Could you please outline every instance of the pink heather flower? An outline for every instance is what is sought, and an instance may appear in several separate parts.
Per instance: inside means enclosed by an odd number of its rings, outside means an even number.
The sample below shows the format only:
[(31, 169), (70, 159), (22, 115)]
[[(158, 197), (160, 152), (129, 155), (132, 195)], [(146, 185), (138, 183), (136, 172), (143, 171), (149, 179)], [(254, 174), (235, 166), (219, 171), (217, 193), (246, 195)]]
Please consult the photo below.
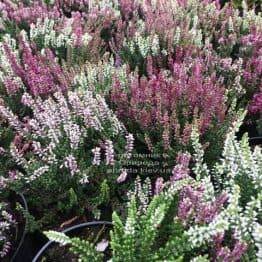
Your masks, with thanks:
[[(6, 240), (3, 244), (3, 245), (0, 251), (0, 257), (2, 257), (2, 258), (6, 256), (9, 252), (11, 248), (11, 242), (7, 241)], [(1, 227), (1, 223), (0, 225)]]
[(243, 255), (246, 251), (248, 247), (247, 244), (239, 241), (238, 240), (235, 244), (234, 249), (233, 248), (231, 258), (236, 260), (236, 261), (240, 260)]
[(119, 79), (114, 78), (112, 88), (111, 98), (115, 105), (119, 117), (124, 121), (130, 118), (137, 123), (146, 131), (150, 134), (150, 131), (154, 132), (157, 130), (162, 133), (162, 138), (165, 149), (168, 149), (172, 141), (168, 141), (175, 136), (175, 127), (178, 124), (176, 119), (180, 117), (185, 118), (184, 124), (180, 126), (181, 130), (175, 139), (179, 141), (183, 144), (188, 144), (191, 132), (193, 122), (198, 120), (200, 129), (202, 134), (206, 132), (212, 125), (213, 120), (216, 119), (219, 125), (225, 117), (226, 107), (224, 96), (225, 90), (215, 73), (210, 73), (209, 67), (212, 67), (211, 62), (207, 63), (207, 59), (212, 60), (212, 57), (200, 57), (192, 61), (193, 57), (189, 54), (189, 58), (183, 61), (183, 55), (180, 62), (179, 55), (175, 61), (170, 61), (170, 66), (169, 70), (158, 69), (155, 73), (144, 76), (140, 76), (136, 72), (128, 75), (129, 88), (122, 88)]
[(214, 235), (213, 239), (215, 255), (215, 259), (221, 261), (229, 262), (236, 261), (240, 261), (242, 256), (243, 256), (247, 249), (247, 244), (239, 241), (240, 240), (236, 240), (235, 244), (232, 250), (229, 249), (231, 248), (225, 247), (223, 246), (224, 236), (224, 234), (219, 234), (215, 236)]
[(176, 159), (177, 163), (177, 165), (173, 168), (172, 173), (171, 182), (172, 182), (183, 179), (184, 178), (188, 176), (189, 172), (189, 168), (188, 168), (190, 160), (190, 154), (184, 153), (179, 153)]
[(128, 176), (127, 171), (126, 169), (122, 169), (120, 174), (118, 178), (117, 179), (117, 183), (121, 183), (125, 181), (127, 177)]
[(17, 172), (14, 170), (10, 170), (8, 173), (9, 178), (12, 180), (16, 180), (18, 176), (17, 177)]
[[(13, 71), (16, 75), (16, 76), (20, 77), (27, 89), (27, 91), (35, 96), (40, 95), (45, 95), (51, 93), (53, 93), (58, 90), (65, 91), (68, 87), (70, 81), (67, 75), (63, 71), (61, 66), (57, 62), (51, 50), (45, 48), (45, 55), (38, 53), (34, 54), (34, 49), (26, 42), (20, 36), (20, 44), (22, 52), (22, 58), (20, 63), (5, 43), (4, 48), (5, 52)], [(7, 87), (11, 84), (7, 82)], [(16, 90), (19, 87), (15, 87)], [(14, 92), (14, 89), (11, 91)]]
[(183, 179), (188, 176), (188, 169), (185, 168), (181, 165), (179, 164), (175, 166), (172, 171), (172, 176), (170, 180), (172, 181), (170, 182), (175, 182), (175, 181)]
[(48, 8), (48, 6), (41, 1), (32, 1), (30, 5), (27, 5), (21, 1), (17, 2), (19, 3), (14, 3), (14, 1), (4, 0), (3, 1), (3, 3), (1, 7), (2, 11), (5, 12), (6, 16), (10, 21), (14, 21), (17, 25), (23, 22), (29, 24), (34, 23), (38, 20), (37, 19), (41, 18), (43, 19), (47, 17), (51, 18), (55, 18), (60, 16), (60, 13), (56, 6), (51, 7), (53, 8)]
[(164, 188), (165, 185), (164, 180), (162, 177), (158, 177), (155, 183), (155, 185), (154, 194), (157, 195), (161, 193)]
[(178, 213), (177, 215), (180, 220), (184, 223), (186, 223), (186, 220), (189, 218), (193, 211), (193, 204), (189, 198), (184, 198), (183, 201), (180, 201), (178, 207)]
[(191, 186), (185, 186), (181, 192), (180, 197), (178, 209), (178, 216), (183, 223), (187, 223), (190, 219), (199, 224), (206, 223), (210, 223), (218, 215), (228, 198), (226, 194), (222, 194), (218, 197), (217, 197), (215, 201), (211, 202), (207, 202), (203, 200), (203, 187), (194, 188)]
[(20, 86), (17, 82), (17, 81), (14, 80), (9, 77), (6, 77), (4, 80), (4, 85), (6, 89), (8, 94), (11, 95), (17, 93), (20, 88)]
[(249, 106), (249, 111), (252, 113), (262, 113), (262, 92), (261, 92), (259, 93), (258, 93), (254, 95), (252, 100)]
[(116, 53), (115, 61), (115, 65), (114, 63), (115, 67), (120, 67), (122, 64), (121, 58), (118, 53), (117, 55)]
[(177, 163), (181, 165), (186, 168), (187, 167), (189, 166), (190, 158), (191, 160), (191, 155), (188, 153), (183, 153), (179, 152), (176, 159)]
[(99, 147), (94, 147), (96, 148), (92, 149), (92, 152), (94, 156), (93, 159), (92, 164), (95, 165), (100, 165), (101, 161), (101, 148)]
[(114, 157), (114, 151), (113, 144), (111, 140), (106, 140), (105, 143), (105, 149), (106, 161), (106, 165), (114, 165), (115, 162)]

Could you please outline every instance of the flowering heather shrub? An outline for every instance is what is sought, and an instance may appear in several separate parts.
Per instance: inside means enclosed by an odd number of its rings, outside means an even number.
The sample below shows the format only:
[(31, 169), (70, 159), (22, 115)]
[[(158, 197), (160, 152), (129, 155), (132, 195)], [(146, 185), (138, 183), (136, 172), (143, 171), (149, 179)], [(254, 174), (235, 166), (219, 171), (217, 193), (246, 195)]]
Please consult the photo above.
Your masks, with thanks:
[(84, 17), (80, 12), (73, 12), (71, 18), (65, 18), (56, 20), (47, 18), (43, 21), (39, 19), (36, 24), (31, 24), (30, 29), (30, 38), (35, 41), (40, 48), (45, 47), (56, 48), (58, 53), (61, 58), (66, 59), (68, 64), (80, 62), (83, 63), (87, 60), (90, 61), (98, 61), (109, 48), (106, 30), (108, 30), (113, 22), (118, 19), (117, 15), (107, 10), (95, 10)]
[[(201, 255), (205, 257), (207, 261), (259, 261), (261, 254), (261, 246), (259, 232), (261, 225), (261, 171), (260, 167), (262, 162), (261, 148), (256, 147), (253, 153), (245, 137), (238, 143), (234, 135), (239, 126), (238, 121), (227, 137), (225, 143), (223, 157), (212, 170), (208, 170), (206, 165), (203, 161), (203, 151), (199, 142), (199, 136), (194, 128), (192, 136), (195, 152), (193, 156), (195, 163), (193, 170), (196, 174), (196, 180), (189, 176), (189, 169), (184, 168), (188, 165), (189, 158), (188, 154), (181, 154), (179, 158), (179, 164), (175, 167), (174, 176), (170, 181), (162, 184), (162, 189), (152, 197), (152, 190), (147, 180), (143, 186), (139, 178), (136, 182), (135, 191), (131, 194), (125, 225), (115, 212), (113, 218), (114, 229), (111, 233), (110, 246), (112, 250), (112, 261), (120, 261), (124, 257), (129, 261), (137, 260), (142, 261), (196, 261)], [(95, 244), (75, 238), (71, 239), (63, 234), (51, 231), (46, 233), (49, 238), (64, 245), (69, 244), (72, 251), (84, 260), (88, 258), (97, 261), (102, 261), (101, 254), (95, 250)], [(218, 179), (222, 174), (227, 181), (212, 185), (211, 178)], [(242, 198), (248, 196), (249, 200), (242, 202)], [(183, 176), (177, 174), (183, 169)], [(225, 185), (221, 189), (220, 185)], [(233, 151), (237, 150), (238, 154)]]
[(11, 214), (6, 210), (7, 205), (5, 202), (1, 202), (0, 205), (0, 257), (2, 258), (6, 256), (9, 252), (11, 248), (11, 241), (12, 233), (12, 228), (15, 226), (16, 222)]
[[(197, 189), (194, 193), (191, 189), (188, 194), (187, 201), (184, 200), (185, 195), (183, 194), (179, 204), (182, 214), (198, 219), (202, 215), (207, 219), (211, 219), (207, 225), (198, 222), (190, 226), (187, 232), (189, 239), (193, 246), (198, 246), (213, 239), (216, 250), (216, 254), (226, 261), (230, 261), (234, 258), (240, 259), (241, 255), (246, 251), (250, 259), (254, 259), (254, 245), (259, 245), (252, 236), (260, 223), (261, 225), (261, 179), (262, 175), (261, 170), (262, 156), (260, 147), (256, 147), (253, 152), (249, 146), (248, 141), (245, 135), (240, 142), (236, 142), (235, 134), (241, 123), (237, 122), (227, 136), (225, 143), (221, 161), (216, 164), (213, 170), (208, 170), (207, 166), (203, 163), (203, 151), (198, 143), (198, 137), (194, 131), (192, 137), (194, 143), (196, 164), (194, 170), (196, 174), (197, 180), (201, 181), (206, 191), (202, 197), (213, 202), (215, 193), (224, 192), (209, 206), (201, 207), (201, 212), (194, 213), (194, 209), (202, 202), (196, 200), (202, 196), (203, 188)], [(231, 251), (227, 248), (220, 246), (227, 232), (233, 232), (232, 238), (236, 240), (234, 249)], [(227, 206), (219, 211), (219, 206), (227, 201)], [(214, 187), (211, 183), (211, 177), (213, 181)], [(259, 257), (259, 252), (256, 256)]]
[[(241, 111), (248, 110), (247, 120), (257, 122), (261, 127), (262, 101), (262, 17), (258, 7), (251, 8), (251, 1), (243, 2), (241, 8), (235, 8), (237, 1), (187, 0), (88, 0), (2, 0), (0, 6), (0, 187), (5, 192), (11, 189), (25, 192), (40, 227), (53, 228), (67, 219), (73, 215), (82, 221), (90, 218), (111, 217), (112, 210), (126, 217), (126, 224), (114, 213), (114, 230), (111, 236), (112, 260), (121, 261), (124, 255), (127, 260), (156, 261), (255, 261), (261, 258), (261, 161), (261, 148), (250, 149), (246, 134), (239, 143), (234, 135), (242, 119)], [(101, 261), (101, 256), (94, 249), (94, 244), (54, 234), (53, 239), (73, 245), (73, 251), (83, 250), (82, 259)], [(142, 154), (156, 154), (161, 157), (156, 160), (146, 156), (139, 160), (145, 164), (146, 168), (158, 163), (157, 170), (148, 173), (137, 167), (133, 151)], [(128, 198), (131, 202), (125, 211), (121, 202)], [(136, 170), (140, 178), (133, 182), (133, 172), (128, 169)]]
[[(177, 152), (187, 147), (190, 141), (190, 135), (192, 128), (192, 124), (197, 124), (205, 143), (210, 143), (210, 149), (216, 143), (221, 145), (224, 138), (223, 130), (226, 131), (230, 123), (236, 116), (235, 109), (228, 110), (232, 101), (230, 98), (226, 99), (226, 92), (229, 92), (219, 77), (214, 73), (209, 73), (215, 66), (210, 62), (211, 56), (195, 59), (189, 56), (183, 61), (173, 61), (170, 66), (170, 70), (159, 70), (155, 68), (149, 67), (147, 72), (148, 76), (139, 77), (137, 72), (128, 74), (124, 80), (116, 76), (113, 80), (113, 84), (111, 93), (111, 97), (118, 115), (131, 130), (135, 126), (134, 123), (138, 124), (139, 129), (134, 130), (139, 138), (143, 140), (148, 145), (148, 149), (158, 152), (167, 152), (171, 158), (175, 156)], [(215, 133), (216, 141), (213, 140)], [(216, 154), (212, 152), (214, 158)], [(217, 132), (220, 128), (221, 133)], [(153, 148), (149, 145), (154, 144)]]
[[(63, 71), (61, 67), (56, 60), (51, 50), (47, 49), (43, 50), (42, 54), (38, 53), (34, 48), (31, 48), (29, 43), (23, 39), (22, 35), (19, 42), (21, 53), (21, 60), (14, 54), (10, 48), (7, 43), (3, 43), (4, 54), (6, 59), (6, 61), (3, 57), (3, 63), (8, 63), (3, 66), (6, 71), (3, 77), (3, 82), (5, 87), (8, 94), (13, 94), (19, 91), (21, 85), (28, 92), (35, 96), (40, 95), (46, 95), (54, 92), (59, 90), (63, 91), (67, 90), (70, 83), (69, 80), (70, 80), (67, 76)], [(7, 70), (11, 68), (11, 72)]]
[(4, 0), (1, 4), (1, 11), (3, 19), (9, 21), (14, 22), (18, 25), (24, 23), (28, 24), (36, 22), (37, 18), (41, 18), (50, 17), (50, 18), (55, 17), (59, 15), (59, 11), (56, 8), (50, 9), (48, 7), (44, 2), (45, 1), (14, 1)]
[[(172, 1), (159, 2), (140, 6), (141, 10), (137, 13), (133, 11), (133, 17), (130, 23), (141, 25), (136, 30), (132, 28), (130, 36), (122, 36), (123, 45), (119, 47), (122, 60), (130, 65), (132, 71), (138, 66), (140, 75), (148, 74), (147, 66), (148, 61), (158, 68), (168, 68), (169, 61), (181, 59), (181, 55), (184, 57), (190, 56), (194, 50), (194, 58), (198, 57), (202, 55), (199, 51), (209, 49), (210, 54), (209, 57), (215, 66), (214, 71), (216, 71), (218, 77), (222, 76), (227, 89), (234, 88), (236, 85), (242, 92), (236, 96), (243, 99), (243, 93), (247, 92), (248, 97), (261, 88), (261, 35), (262, 31), (261, 24), (261, 16), (255, 14), (253, 10), (244, 9), (244, 14), (241, 18), (238, 11), (227, 5), (221, 9), (217, 3), (209, 1)], [(227, 71), (236, 71), (237, 68), (237, 78), (228, 75)], [(117, 39), (118, 46), (121, 42)]]
[[(21, 121), (18, 118), (11, 110), (4, 105), (0, 106), (1, 116), (7, 120), (14, 131), (16, 135), (8, 150), (16, 164), (16, 169), (11, 172), (2, 182), (21, 190), (35, 190), (38, 188), (51, 194), (50, 189), (54, 192), (61, 194), (71, 187), (78, 189), (79, 193), (88, 190), (90, 199), (93, 194), (96, 199), (100, 193), (97, 188), (104, 181), (105, 185), (110, 184), (111, 186), (110, 191), (114, 192), (113, 185), (117, 185), (117, 177), (122, 175), (120, 182), (124, 181), (123, 174), (127, 172), (123, 169), (120, 173), (121, 165), (119, 160), (122, 158), (129, 158), (133, 148), (133, 136), (130, 134), (123, 135), (126, 132), (123, 126), (109, 108), (102, 97), (86, 90), (83, 92), (77, 90), (69, 91), (65, 96), (61, 92), (57, 92), (52, 96), (45, 100), (39, 98), (34, 98), (25, 92), (22, 97), (22, 103), (31, 110), (32, 116)], [(103, 202), (103, 198), (97, 198), (96, 203), (97, 205)], [(108, 169), (113, 170), (108, 174)], [(106, 201), (110, 200), (109, 196)]]

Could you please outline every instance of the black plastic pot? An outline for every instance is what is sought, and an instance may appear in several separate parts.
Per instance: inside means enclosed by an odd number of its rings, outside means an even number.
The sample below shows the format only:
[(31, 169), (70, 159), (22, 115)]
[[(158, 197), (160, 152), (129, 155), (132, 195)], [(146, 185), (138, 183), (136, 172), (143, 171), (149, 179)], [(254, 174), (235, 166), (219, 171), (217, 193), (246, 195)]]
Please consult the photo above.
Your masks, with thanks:
[(259, 136), (259, 133), (258, 132), (256, 123), (252, 122), (254, 123), (248, 124), (243, 124), (240, 128), (238, 133), (236, 134), (238, 139), (241, 140), (242, 137), (246, 132), (250, 138), (254, 138)]
[[(18, 230), (17, 235), (18, 233), (18, 239), (16, 243), (14, 243), (12, 250), (12, 251), (4, 260), (5, 262), (5, 259), (8, 259), (8, 261), (13, 262), (15, 261), (24, 242), (26, 234), (26, 230), (25, 230), (27, 223), (26, 218), (23, 224), (22, 222), (23, 226), (18, 225)], [(15, 192), (9, 196), (12, 202), (14, 199), (18, 199), (16, 201), (20, 202), (20, 203), (27, 212), (28, 212), (28, 205), (26, 200), (23, 194), (21, 193), (15, 193)]]
[(262, 145), (262, 136), (255, 136), (257, 137), (253, 137), (249, 138), (249, 142), (250, 146), (254, 147), (252, 146)]
[[(81, 229), (81, 228), (94, 227), (103, 225), (112, 226), (112, 222), (106, 221), (95, 221), (91, 222), (88, 222), (79, 224), (68, 228), (61, 232), (64, 233), (72, 233), (73, 231)], [(33, 259), (32, 262), (36, 262), (40, 261), (40, 259), (44, 254), (47, 250), (49, 248), (56, 242), (52, 241), (48, 241), (39, 251)]]

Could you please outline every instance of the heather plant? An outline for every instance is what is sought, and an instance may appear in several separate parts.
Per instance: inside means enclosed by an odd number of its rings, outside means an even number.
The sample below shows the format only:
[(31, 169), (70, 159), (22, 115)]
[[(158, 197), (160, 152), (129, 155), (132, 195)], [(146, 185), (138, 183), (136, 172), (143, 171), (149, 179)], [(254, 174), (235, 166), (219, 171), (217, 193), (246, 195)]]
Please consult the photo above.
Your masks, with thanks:
[[(172, 160), (179, 151), (187, 149), (190, 141), (190, 135), (193, 124), (197, 123), (204, 143), (208, 143), (207, 156), (211, 162), (216, 158), (223, 141), (225, 132), (229, 127), (232, 120), (237, 117), (234, 101), (237, 91), (236, 87), (233, 96), (231, 90), (227, 90), (220, 78), (214, 73), (209, 73), (215, 66), (210, 62), (211, 56), (191, 60), (189, 55), (186, 61), (173, 61), (169, 70), (158, 70), (153, 67), (148, 68), (148, 76), (142, 76), (141, 78), (137, 72), (127, 74), (125, 79), (117, 77), (113, 78), (113, 84), (111, 94), (111, 99), (114, 107), (119, 116), (130, 130), (135, 127), (134, 132), (143, 143), (147, 145), (149, 151), (161, 153), (167, 153)], [(214, 152), (215, 147), (218, 152)]]
[[(261, 16), (252, 10), (244, 9), (243, 17), (239, 15), (239, 11), (234, 9), (232, 5), (228, 4), (221, 8), (217, 1), (174, 1), (172, 2), (166, 1), (164, 2), (156, 2), (148, 4), (141, 4), (139, 12), (132, 11), (132, 18), (128, 24), (129, 30), (127, 36), (122, 36), (116, 35), (118, 47), (122, 63), (127, 63), (130, 67), (132, 71), (138, 68), (139, 76), (148, 75), (152, 74), (152, 67), (158, 69), (169, 69), (170, 62), (177, 61), (184, 57), (189, 57), (206, 59), (213, 64), (212, 72), (216, 72), (217, 77), (221, 80), (232, 97), (232, 93), (242, 103), (246, 106), (254, 93), (260, 92), (261, 86), (261, 20)], [(209, 50), (209, 55), (205, 54), (199, 50)], [(204, 70), (210, 70), (209, 67)]]
[[(142, 0), (36, 0), (2, 0), (0, 6), (0, 186), (4, 192), (11, 190), (25, 193), (39, 225), (49, 229), (79, 220), (105, 218), (110, 219), (113, 211), (114, 229), (111, 234), (110, 246), (113, 261), (121, 261), (124, 255), (128, 261), (158, 261), (162, 260), (187, 261), (255, 261), (261, 258), (261, 147), (250, 148), (247, 134), (238, 142), (235, 134), (243, 117), (241, 113), (245, 108), (248, 112), (246, 116), (247, 123), (255, 123), (254, 133), (261, 128), (262, 100), (262, 19), (259, 1), (163, 0), (146, 1)], [(103, 256), (96, 249), (96, 244), (52, 233), (51, 237), (72, 246), (74, 252), (79, 252), (82, 260), (101, 261)], [(143, 155), (138, 162), (133, 152)], [(121, 203), (129, 198), (128, 209)], [(134, 181), (133, 171), (141, 177)], [(65, 217), (70, 221), (63, 224)], [(150, 167), (152, 171), (143, 171)]]
[[(221, 247), (221, 243), (226, 235), (226, 231), (233, 232), (233, 239), (236, 239), (238, 247), (238, 252), (247, 250), (247, 254), (251, 260), (255, 259), (254, 254), (254, 246), (259, 245), (253, 237), (254, 233), (261, 222), (261, 165), (261, 147), (256, 147), (253, 152), (248, 143), (247, 137), (245, 135), (239, 143), (236, 139), (235, 134), (240, 125), (242, 116), (239, 121), (234, 124), (225, 141), (222, 157), (220, 162), (215, 165), (213, 170), (209, 170), (203, 162), (203, 149), (199, 146), (198, 137), (194, 131), (192, 137), (194, 142), (196, 163), (194, 171), (199, 179), (203, 179), (203, 181), (210, 181), (209, 184), (205, 182), (208, 192), (225, 192), (228, 198), (228, 206), (223, 210), (207, 225), (193, 225), (188, 229), (189, 241), (196, 247), (214, 238), (219, 238), (217, 243), (220, 247), (217, 251), (221, 254), (222, 258), (229, 262), (235, 256), (234, 252), (230, 254), (229, 249)], [(212, 190), (211, 179), (212, 179), (214, 186)], [(191, 212), (186, 211), (186, 213), (191, 215)], [(259, 251), (256, 256), (259, 257)]]
[(38, 48), (48, 47), (51, 48), (55, 48), (59, 57), (66, 60), (68, 64), (85, 63), (85, 61), (99, 61), (105, 52), (109, 50), (107, 37), (107, 33), (103, 33), (119, 17), (108, 9), (97, 11), (95, 10), (87, 14), (86, 17), (77, 12), (73, 13), (71, 18), (65, 18), (57, 20), (53, 20), (47, 18), (43, 21), (39, 19), (36, 24), (31, 24), (30, 31), (30, 38), (38, 44)]
[[(122, 261), (123, 256), (128, 261), (161, 261), (165, 260), (180, 261), (258, 261), (261, 256), (261, 240), (259, 236), (259, 231), (261, 227), (261, 160), (261, 148), (256, 147), (253, 152), (248, 145), (245, 137), (238, 143), (234, 134), (238, 128), (240, 122), (236, 122), (227, 136), (222, 158), (210, 171), (203, 160), (203, 149), (199, 142), (198, 132), (194, 129), (191, 137), (195, 152), (192, 156), (195, 162), (192, 170), (196, 178), (192, 178), (188, 164), (190, 159), (188, 154), (181, 154), (178, 162), (173, 171), (173, 175), (169, 181), (165, 182), (159, 178), (155, 185), (154, 196), (149, 180), (142, 184), (140, 179), (136, 180), (134, 191), (129, 196), (128, 210), (125, 225), (117, 214), (113, 213), (113, 229), (110, 235), (110, 247), (112, 251), (112, 261)], [(70, 238), (61, 233), (50, 231), (45, 234), (52, 240), (65, 245), (69, 244), (72, 252), (78, 255), (81, 261), (88, 259), (96, 261), (102, 261), (102, 255), (96, 249), (95, 243), (91, 243), (77, 238)]]
[[(100, 95), (96, 95), (90, 91), (69, 91), (65, 96), (62, 92), (57, 92), (47, 99), (35, 98), (25, 92), (22, 97), (22, 102), (31, 112), (31, 117), (22, 121), (5, 105), (0, 106), (1, 116), (8, 121), (14, 131), (15, 137), (7, 150), (16, 164), (10, 176), (2, 179), (3, 186), (13, 187), (17, 190), (25, 190), (33, 194), (32, 200), (36, 206), (43, 196), (45, 201), (39, 208), (49, 204), (59, 199), (57, 206), (58, 210), (70, 210), (81, 203), (92, 211), (99, 205), (109, 200), (117, 189), (117, 179), (119, 175), (122, 183), (128, 174), (119, 160), (128, 159), (133, 149), (133, 136), (126, 131)], [(85, 192), (89, 192), (89, 201), (84, 198)], [(49, 199), (44, 198), (44, 194), (49, 194)], [(64, 197), (69, 200), (66, 202), (61, 201)]]
[[(167, 194), (161, 194), (153, 198), (152, 202), (148, 206), (143, 212), (139, 207), (136, 198), (133, 196), (130, 201), (128, 209), (128, 213), (125, 224), (122, 222), (119, 216), (115, 213), (113, 215), (113, 222), (114, 228), (110, 235), (111, 235), (110, 247), (112, 248), (112, 261), (122, 261), (123, 255), (127, 261), (135, 261), (139, 260), (148, 261), (160, 261), (165, 259), (175, 261), (183, 261), (183, 253), (188, 250), (186, 243), (187, 239), (181, 230), (181, 223), (174, 223), (172, 227), (174, 235), (171, 235), (164, 243), (158, 244), (158, 234), (161, 230), (161, 226), (164, 220), (166, 213), (172, 202), (171, 193)], [(45, 234), (52, 240), (58, 242), (63, 245), (69, 244), (71, 246), (70, 250), (79, 256), (80, 261), (90, 260), (95, 261), (103, 261), (103, 255), (97, 251), (94, 244), (77, 238), (70, 238), (61, 233), (50, 231)]]
[(7, 208), (7, 203), (3, 202), (1, 202), (0, 205), (0, 257), (3, 259), (9, 252), (11, 248), (12, 243), (11, 243), (13, 235), (13, 231), (16, 224), (16, 222), (14, 218), (9, 212)]
[[(7, 42), (2, 43), (2, 47), (4, 51), (3, 58), (3, 65), (2, 80), (6, 90), (7, 94), (11, 95), (22, 90), (23, 89), (35, 96), (40, 95), (47, 95), (56, 91), (65, 91), (70, 84), (70, 78), (64, 73), (62, 68), (58, 63), (52, 51), (48, 49), (42, 50), (42, 54), (34, 49), (26, 39), (25, 34), (21, 33), (19, 38), (19, 50), (12, 51), (10, 46), (13, 42), (13, 49), (15, 49), (15, 40), (7, 37)], [(21, 61), (19, 56), (21, 51)]]

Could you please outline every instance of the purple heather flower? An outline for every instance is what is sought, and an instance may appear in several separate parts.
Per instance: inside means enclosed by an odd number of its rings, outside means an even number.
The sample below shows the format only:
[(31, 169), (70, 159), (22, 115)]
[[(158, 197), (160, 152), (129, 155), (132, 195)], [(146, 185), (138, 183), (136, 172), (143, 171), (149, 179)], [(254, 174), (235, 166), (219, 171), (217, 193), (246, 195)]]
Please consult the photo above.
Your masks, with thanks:
[(249, 111), (252, 113), (262, 113), (262, 92), (261, 92), (259, 93), (258, 93), (254, 95), (252, 100), (249, 106)]
[(172, 172), (172, 176), (170, 180), (173, 182), (179, 180), (180, 180), (188, 176), (189, 172), (189, 168), (188, 168), (190, 160), (190, 154), (186, 153), (179, 153), (176, 159), (177, 163), (177, 165), (173, 168)]
[[(63, 71), (61, 66), (57, 62), (51, 50), (45, 48), (45, 55), (38, 53), (34, 54), (35, 50), (26, 41), (20, 37), (20, 44), (22, 52), (22, 56), (21, 63), (14, 55), (7, 44), (4, 44), (4, 48), (5, 52), (13, 71), (16, 75), (16, 76), (20, 77), (23, 83), (26, 87), (28, 92), (35, 96), (40, 95), (44, 95), (48, 94), (53, 93), (59, 90), (64, 91), (68, 88), (70, 82), (68, 77)], [(10, 80), (6, 79), (6, 88), (8, 89), (10, 85)], [(13, 92), (19, 88), (14, 86), (11, 92)]]

